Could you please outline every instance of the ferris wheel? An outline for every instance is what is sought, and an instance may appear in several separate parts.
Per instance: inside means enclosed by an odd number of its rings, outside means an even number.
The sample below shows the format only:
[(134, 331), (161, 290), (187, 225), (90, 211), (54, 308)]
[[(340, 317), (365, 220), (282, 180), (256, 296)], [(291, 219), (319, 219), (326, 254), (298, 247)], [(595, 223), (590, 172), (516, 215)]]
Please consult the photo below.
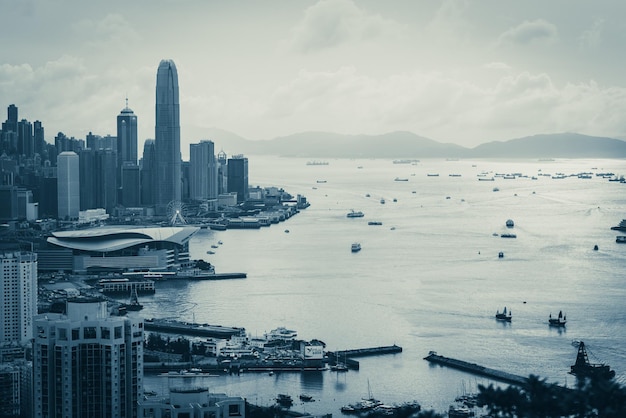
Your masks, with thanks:
[(171, 226), (178, 225), (183, 225), (188, 224), (183, 215), (185, 208), (185, 206), (183, 202), (175, 200), (168, 203), (167, 210), (167, 217), (169, 222)]

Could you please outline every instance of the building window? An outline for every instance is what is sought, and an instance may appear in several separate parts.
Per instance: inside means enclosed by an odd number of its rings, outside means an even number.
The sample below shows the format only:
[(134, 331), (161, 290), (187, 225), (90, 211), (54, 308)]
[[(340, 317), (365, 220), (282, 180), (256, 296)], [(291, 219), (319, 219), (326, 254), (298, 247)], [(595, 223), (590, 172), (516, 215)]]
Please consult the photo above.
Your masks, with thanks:
[(228, 415), (231, 416), (240, 416), (240, 409), (238, 404), (230, 404), (228, 408)]
[(85, 327), (83, 330), (84, 337), (82, 338), (87, 339), (95, 339), (97, 338), (97, 334), (96, 327)]

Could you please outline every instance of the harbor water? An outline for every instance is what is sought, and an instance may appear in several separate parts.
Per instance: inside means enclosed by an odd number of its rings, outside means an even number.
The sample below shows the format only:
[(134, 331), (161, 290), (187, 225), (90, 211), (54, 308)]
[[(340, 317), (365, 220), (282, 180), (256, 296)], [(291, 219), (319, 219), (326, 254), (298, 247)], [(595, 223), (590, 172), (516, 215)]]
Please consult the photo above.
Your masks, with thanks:
[[(158, 282), (156, 294), (139, 298), (145, 309), (128, 314), (246, 328), (250, 336), (259, 336), (279, 326), (297, 330), (299, 339), (324, 341), (330, 351), (398, 344), (403, 353), (359, 359), (360, 369), (346, 372), (246, 373), (236, 376), (205, 377), (189, 383), (209, 387), (209, 391), (244, 397), (254, 404), (271, 405), (280, 392), (294, 397), (293, 409), (311, 413), (341, 415), (340, 407), (370, 395), (388, 404), (417, 400), (426, 409), (444, 412), (457, 395), (477, 391), (477, 385), (497, 382), (428, 363), (423, 359), (430, 351), (521, 376), (535, 375), (563, 385), (574, 385), (574, 377), (567, 373), (577, 356), (572, 341), (584, 341), (592, 362), (607, 362), (616, 372), (616, 381), (626, 385), (626, 245), (615, 243), (617, 232), (610, 229), (626, 217), (626, 184), (608, 181), (595, 173), (626, 174), (626, 163), (621, 160), (422, 160), (413, 164), (395, 164), (389, 159), (330, 159), (328, 165), (306, 165), (307, 159), (249, 155), (249, 185), (278, 186), (293, 194), (303, 194), (312, 205), (285, 222), (256, 230), (199, 231), (190, 242), (191, 257), (212, 262), (218, 272), (246, 272), (248, 278), (235, 280)], [(167, 393), (168, 378), (145, 376), (145, 390)], [(567, 316), (566, 328), (548, 327), (548, 317), (562, 310)], [(506, 306), (512, 313), (512, 322), (497, 322), (493, 315)], [(477, 181), (481, 173), (485, 179), (498, 174), (520, 173), (526, 177), (505, 178), (497, 175), (493, 181)], [(312, 394), (314, 402), (301, 403), (297, 397), (302, 393)], [(346, 218), (351, 209), (364, 212), (363, 218)], [(593, 173), (590, 179), (567, 175), (583, 172)], [(360, 242), (362, 251), (352, 254), (351, 243)], [(517, 238), (500, 238), (501, 233), (514, 233)], [(512, 229), (504, 224), (509, 218), (515, 222)], [(566, 174), (565, 178), (551, 178), (558, 173)], [(376, 220), (382, 225), (367, 225)]]

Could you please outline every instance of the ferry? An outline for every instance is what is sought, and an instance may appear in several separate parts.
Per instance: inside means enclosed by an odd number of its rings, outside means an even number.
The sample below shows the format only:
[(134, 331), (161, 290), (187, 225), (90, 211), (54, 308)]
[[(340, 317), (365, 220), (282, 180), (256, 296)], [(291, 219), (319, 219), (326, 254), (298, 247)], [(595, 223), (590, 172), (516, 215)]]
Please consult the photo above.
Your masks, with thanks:
[(346, 215), (349, 218), (354, 218), (363, 217), (364, 215), (364, 213), (360, 211), (356, 211), (352, 210)]
[(622, 235), (623, 236), (616, 236), (616, 243), (626, 243), (626, 236)]

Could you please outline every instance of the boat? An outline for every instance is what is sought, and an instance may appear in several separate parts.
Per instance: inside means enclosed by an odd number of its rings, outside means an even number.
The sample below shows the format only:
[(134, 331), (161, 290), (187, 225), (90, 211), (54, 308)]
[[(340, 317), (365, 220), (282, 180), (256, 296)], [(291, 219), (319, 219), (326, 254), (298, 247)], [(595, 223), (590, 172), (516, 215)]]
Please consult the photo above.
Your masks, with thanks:
[(567, 321), (566, 322), (566, 317), (567, 316), (563, 315), (562, 311), (559, 311), (558, 317), (554, 318), (553, 318), (550, 313), (549, 318), (549, 325), (552, 326), (560, 327), (564, 327)]
[(512, 318), (512, 312), (509, 310), (507, 313), (507, 309), (505, 306), (503, 312), (497, 311), (495, 317), (498, 320), (502, 321), (511, 322)]
[(329, 162), (325, 161), (320, 161), (312, 160), (314, 161), (309, 161), (305, 164), (311, 166), (325, 165), (329, 165)]
[(503, 252), (499, 252), (498, 255), (499, 258), (503, 258), (504, 257), (504, 253)]
[(216, 254), (215, 253), (215, 251), (210, 250), (209, 249), (206, 253), (210, 255)]
[(403, 178), (397, 177), (393, 180), (395, 181), (399, 181), (397, 182), (401, 181), (405, 182), (408, 181), (408, 178)]
[(360, 243), (353, 243), (351, 246), (351, 251), (353, 252), (357, 252), (361, 250), (361, 246)]
[(619, 224), (618, 226), (611, 227), (611, 231), (612, 230), (626, 231), (626, 219), (623, 219)]
[(342, 372), (346, 372), (350, 369), (348, 367), (345, 363), (339, 362), (338, 362), (334, 365), (333, 365), (330, 367), (331, 371)]
[(461, 174), (454, 173), (452, 173), (448, 175), (450, 176), (448, 177), (461, 177)]
[(495, 187), (491, 190), (494, 192), (500, 191), (499, 190), (499, 188), (497, 187)]
[(132, 287), (130, 298), (130, 302), (126, 304), (122, 304), (121, 307), (125, 308), (126, 311), (138, 311), (142, 309), (143, 309), (143, 305), (139, 303), (138, 298), (137, 291), (136, 287)]
[(481, 177), (477, 179), (480, 181), (494, 181), (496, 180), (492, 177), (487, 178), (485, 177)]
[(626, 243), (626, 236), (622, 235), (623, 236), (616, 236), (616, 243)]
[(325, 180), (317, 180), (316, 182), (319, 184), (327, 183), (327, 181)]
[(516, 238), (516, 234), (510, 233), (503, 233), (505, 234), (500, 234), (500, 237), (503, 238)]
[(514, 221), (512, 219), (508, 219), (506, 222), (506, 226), (509, 228), (513, 228), (514, 226)]
[(353, 218), (364, 217), (364, 213), (360, 211), (356, 211), (352, 210), (346, 215), (349, 218)]
[(427, 176), (430, 177), (437, 177), (440, 175), (437, 173), (428, 173)]
[(369, 220), (368, 225), (382, 225), (382, 222), (378, 221), (370, 221)]
[(580, 378), (590, 377), (588, 378), (611, 379), (615, 376), (615, 371), (610, 369), (610, 366), (603, 363), (590, 363), (586, 349), (583, 341), (578, 341), (578, 351), (575, 364), (571, 366), (570, 374), (574, 375)]
[(349, 414), (353, 413), (356, 414), (361, 414), (359, 413), (370, 411), (379, 406), (383, 404), (383, 402), (374, 398), (371, 393), (369, 386), (369, 380), (368, 383), (368, 398), (362, 398), (359, 402), (341, 407), (341, 412)]
[(459, 418), (470, 417), (474, 415), (474, 412), (468, 407), (464, 405), (450, 405), (448, 412), (448, 417), (451, 418)]
[(299, 399), (305, 402), (309, 402), (313, 400), (313, 399), (312, 395), (306, 394), (305, 395), (304, 393), (299, 395)]
[(385, 204), (385, 199), (383, 198), (381, 198), (380, 201), (381, 204)]
[(288, 407), (292, 405), (293, 404), (293, 400), (290, 395), (284, 394), (278, 394), (276, 400), (277, 403), (282, 406), (286, 406)]

